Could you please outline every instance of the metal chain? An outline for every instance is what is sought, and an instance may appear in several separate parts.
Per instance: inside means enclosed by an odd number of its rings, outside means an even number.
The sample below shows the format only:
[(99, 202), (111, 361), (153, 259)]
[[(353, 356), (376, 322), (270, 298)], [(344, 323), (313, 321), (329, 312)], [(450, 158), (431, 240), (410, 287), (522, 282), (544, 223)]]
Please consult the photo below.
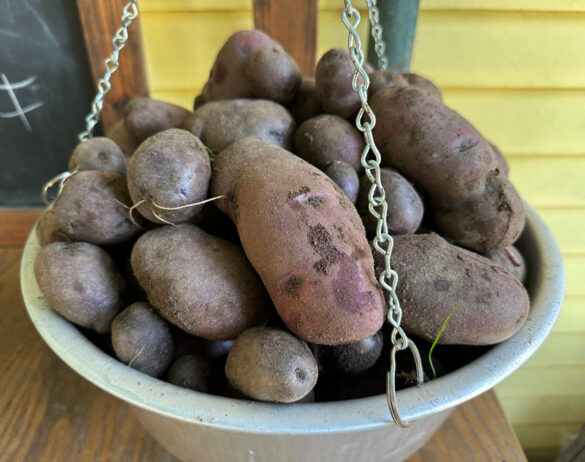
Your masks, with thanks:
[(105, 65), (106, 71), (103, 78), (100, 79), (97, 84), (97, 93), (91, 105), (91, 111), (86, 117), (86, 129), (77, 136), (80, 142), (86, 141), (92, 137), (94, 127), (98, 123), (106, 94), (111, 90), (110, 78), (117, 70), (119, 66), (119, 52), (123, 49), (127, 42), (128, 38), (128, 28), (138, 15), (137, 0), (130, 0), (123, 9), (123, 13), (121, 19), (121, 26), (116, 32), (112, 41), (114, 49), (109, 57), (105, 61)]
[[(372, 184), (369, 191), (369, 211), (377, 220), (376, 235), (373, 241), (373, 245), (376, 251), (384, 257), (384, 269), (379, 278), (379, 284), (389, 293), (388, 302), (389, 307), (387, 318), (393, 328), (391, 336), (392, 346), (390, 361), (390, 371), (387, 376), (387, 399), (390, 412), (396, 424), (403, 428), (409, 424), (402, 420), (397, 408), (395, 381), (396, 362), (395, 357), (397, 352), (409, 348), (413, 356), (417, 374), (417, 382), (422, 384), (423, 378), (422, 364), (419, 353), (415, 345), (408, 337), (401, 326), (402, 310), (396, 292), (398, 280), (398, 275), (391, 267), (391, 255), (394, 243), (392, 236), (388, 233), (387, 218), (388, 207), (385, 191), (381, 182), (380, 170), (381, 156), (373, 137), (373, 132), (376, 122), (376, 118), (368, 102), (368, 89), (370, 82), (368, 74), (364, 68), (364, 54), (357, 29), (360, 19), (359, 11), (353, 7), (350, 0), (345, 0), (345, 8), (342, 14), (342, 20), (348, 30), (348, 47), (350, 55), (356, 69), (352, 82), (352, 87), (359, 97), (361, 102), (361, 107), (356, 118), (356, 126), (364, 135), (365, 147), (362, 153), (361, 162), (365, 169), (366, 175)], [(377, 46), (377, 50), (384, 51), (382, 39), (382, 27), (377, 21), (378, 15), (374, 0), (368, 0), (368, 6), (370, 10), (370, 19), (376, 22), (376, 35), (374, 39), (382, 43), (382, 47)], [(370, 9), (373, 5), (375, 12)]]
[(379, 21), (379, 12), (376, 0), (367, 0), (368, 14), (370, 23), (371, 35), (374, 41), (374, 46), (375, 52), (378, 58), (378, 68), (381, 70), (386, 70), (388, 63), (387, 58), (385, 55), (385, 43), (382, 39), (383, 29)]

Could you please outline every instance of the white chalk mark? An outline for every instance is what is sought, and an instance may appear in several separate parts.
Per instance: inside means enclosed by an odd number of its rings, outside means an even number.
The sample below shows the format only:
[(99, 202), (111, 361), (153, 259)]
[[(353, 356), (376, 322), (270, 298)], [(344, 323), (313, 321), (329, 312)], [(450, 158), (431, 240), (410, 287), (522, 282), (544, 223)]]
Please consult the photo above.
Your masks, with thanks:
[[(17, 89), (25, 87), (29, 85), (35, 81), (37, 76), (33, 76), (18, 82), (11, 83), (10, 82), (9, 87), (13, 89)], [(0, 84), (0, 90), (8, 90), (8, 86), (3, 84)]]
[[(22, 113), (26, 114), (27, 113), (32, 111), (44, 105), (44, 102), (41, 101), (24, 107), (22, 109)], [(11, 112), (0, 112), (0, 118), (11, 118), (16, 117), (21, 115), (18, 111), (13, 111)]]
[(0, 77), (6, 87), (6, 90), (17, 112), (16, 116), (17, 115), (21, 120), (27, 131), (31, 132), (32, 129), (28, 120), (25, 115), (19, 102), (5, 74), (0, 72)]
[(3, 34), (13, 37), (18, 38), (22, 37), (21, 36), (21, 34), (12, 31), (4, 28), (0, 28), (0, 33)]
[(253, 450), (251, 449), (249, 449), (249, 453), (248, 462), (255, 462), (255, 454)]
[(48, 25), (41, 16), (31, 4), (26, 0), (26, 4), (37, 20), (38, 21), (48, 37), (57, 45), (60, 45), (59, 42), (51, 30)]

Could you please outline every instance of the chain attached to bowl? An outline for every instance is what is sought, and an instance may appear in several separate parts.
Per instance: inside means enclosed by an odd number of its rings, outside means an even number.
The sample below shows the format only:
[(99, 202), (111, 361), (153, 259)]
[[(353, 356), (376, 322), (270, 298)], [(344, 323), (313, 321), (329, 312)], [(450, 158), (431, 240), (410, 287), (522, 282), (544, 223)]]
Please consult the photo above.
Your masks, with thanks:
[[(342, 13), (342, 20), (348, 31), (348, 50), (356, 69), (351, 85), (360, 98), (361, 107), (356, 118), (356, 128), (364, 134), (365, 147), (362, 153), (361, 162), (368, 178), (372, 183), (368, 195), (370, 212), (378, 221), (373, 245), (376, 251), (384, 257), (384, 269), (379, 278), (379, 283), (388, 293), (388, 321), (393, 327), (391, 336), (392, 346), (390, 358), (390, 369), (387, 374), (386, 387), (388, 407), (395, 423), (400, 427), (406, 427), (410, 424), (402, 419), (398, 410), (395, 385), (396, 367), (396, 353), (409, 348), (413, 356), (416, 370), (417, 384), (421, 384), (424, 379), (421, 359), (417, 348), (401, 327), (402, 311), (396, 291), (399, 276), (391, 267), (391, 255), (394, 243), (392, 236), (388, 233), (387, 218), (388, 206), (380, 175), (381, 155), (376, 145), (372, 131), (376, 123), (376, 118), (368, 102), (368, 89), (370, 82), (368, 74), (364, 68), (364, 54), (357, 29), (360, 19), (359, 11), (352, 6), (351, 0), (345, 0), (345, 7)], [(387, 60), (384, 54), (385, 46), (382, 37), (383, 30), (379, 20), (379, 12), (375, 0), (367, 0), (372, 35), (380, 69), (384, 70), (387, 66)]]

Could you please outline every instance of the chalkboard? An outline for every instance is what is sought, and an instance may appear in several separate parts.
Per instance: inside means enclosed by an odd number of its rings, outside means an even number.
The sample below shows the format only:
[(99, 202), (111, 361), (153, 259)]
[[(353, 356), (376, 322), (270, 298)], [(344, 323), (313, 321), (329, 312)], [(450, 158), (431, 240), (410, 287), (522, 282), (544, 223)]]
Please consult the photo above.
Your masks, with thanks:
[(68, 159), (77, 142), (77, 135), (84, 127), (84, 116), (88, 112), (95, 86), (91, 79), (75, 0), (0, 0), (0, 207), (41, 205), (40, 192), (43, 184), (53, 176), (67, 169)]

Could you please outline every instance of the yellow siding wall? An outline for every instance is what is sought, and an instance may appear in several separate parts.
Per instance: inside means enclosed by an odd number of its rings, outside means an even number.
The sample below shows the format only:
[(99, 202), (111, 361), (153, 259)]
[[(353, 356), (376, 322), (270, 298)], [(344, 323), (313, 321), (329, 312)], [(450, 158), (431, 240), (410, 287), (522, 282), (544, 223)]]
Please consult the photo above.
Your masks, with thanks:
[[(585, 0), (422, 0), (412, 70), (428, 76), (441, 87), (447, 104), (464, 114), (490, 139), (500, 146), (511, 165), (512, 179), (522, 194), (542, 214), (557, 238), (565, 259), (567, 276), (566, 300), (559, 321), (547, 342), (528, 364), (497, 388), (498, 394), (527, 452), (535, 459), (554, 452), (585, 420), (585, 284), (582, 280), (585, 268), (585, 162)], [(252, 28), (251, 0), (225, 0), (210, 2), (202, 0), (141, 0), (143, 34), (149, 78), (153, 96), (189, 107), (205, 81), (218, 49), (226, 38), (237, 29)], [(339, 19), (341, 0), (321, 0), (319, 17), (318, 56), (333, 46), (346, 46), (346, 32)]]

